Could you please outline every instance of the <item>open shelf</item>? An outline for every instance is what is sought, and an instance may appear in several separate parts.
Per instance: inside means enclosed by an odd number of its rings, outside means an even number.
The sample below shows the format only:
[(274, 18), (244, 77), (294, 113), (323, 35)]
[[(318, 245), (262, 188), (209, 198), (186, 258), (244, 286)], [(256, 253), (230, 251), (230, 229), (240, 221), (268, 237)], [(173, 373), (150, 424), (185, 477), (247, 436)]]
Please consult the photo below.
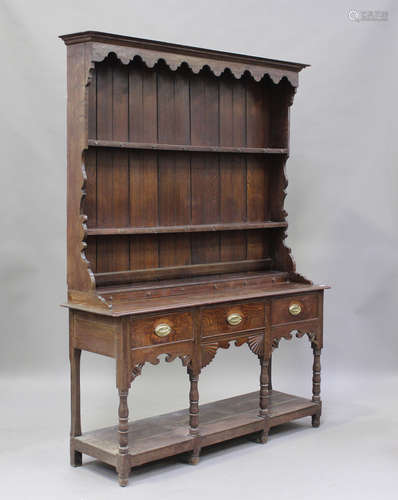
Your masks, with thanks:
[(258, 271), (270, 266), (272, 262), (272, 258), (265, 258), (263, 259), (258, 259), (210, 263), (167, 267), (114, 272), (94, 273), (97, 285), (99, 286), (124, 283), (131, 281), (137, 281), (171, 279), (178, 277), (184, 277), (201, 276), (209, 274), (214, 274), (231, 273), (239, 271)]
[(202, 146), (175, 144), (148, 143), (140, 142), (124, 142), (109, 140), (88, 139), (88, 146), (108, 148), (119, 148), (135, 150), (175, 151), (190, 152), (230, 153), (247, 154), (274, 154), (279, 155), (288, 154), (288, 148), (271, 148), (249, 147), (212, 146)]
[(290, 282), (286, 273), (274, 271), (259, 273), (253, 273), (252, 279), (248, 273), (246, 279), (241, 272), (241, 277), (232, 284), (233, 278), (211, 282), (210, 277), (206, 277), (207, 282), (200, 282), (198, 278), (192, 278), (192, 282), (186, 282), (187, 279), (171, 280), (164, 285), (160, 280), (158, 288), (146, 288), (146, 284), (142, 283), (129, 286), (125, 285), (102, 286), (96, 290), (106, 301), (112, 304), (112, 309), (105, 313), (116, 317), (132, 314), (144, 314), (175, 309), (179, 309), (211, 305), (226, 302), (259, 299), (266, 297), (288, 295), (318, 291), (328, 288), (322, 285), (314, 285), (310, 283)]
[(186, 292), (193, 290), (198, 286), (204, 287), (208, 286), (214, 289), (215, 284), (218, 290), (224, 286), (229, 287), (234, 283), (238, 285), (244, 282), (246, 287), (254, 283), (264, 284), (266, 283), (287, 282), (289, 273), (272, 270), (262, 271), (240, 272), (210, 275), (198, 276), (187, 278), (181, 278), (139, 282), (117, 285), (98, 286), (96, 290), (100, 295), (113, 294), (120, 292), (144, 292), (151, 291), (152, 297), (158, 289), (162, 294), (165, 289), (172, 289), (169, 294), (173, 295), (178, 290)]
[(280, 228), (287, 227), (287, 222), (283, 221), (279, 222), (267, 221), (265, 222), (242, 222), (234, 223), (212, 224), (189, 225), (167, 226), (135, 227), (106, 227), (88, 228), (87, 233), (89, 236), (100, 235), (127, 235), (150, 234), (173, 233), (209, 232), (214, 231), (222, 231), (245, 230), (257, 229)]
[[(193, 449), (195, 438), (189, 435), (189, 410), (185, 409), (167, 414), (148, 418), (129, 423), (129, 450), (130, 466), (136, 466), (157, 459), (182, 453)], [(208, 446), (229, 439), (261, 431), (264, 427), (264, 419), (258, 416), (259, 410), (259, 392), (255, 392), (207, 404), (200, 407), (200, 434), (199, 438), (201, 446)], [(112, 465), (116, 465), (118, 450), (118, 426), (114, 426), (86, 433), (73, 439), (73, 444), (77, 450)], [(276, 391), (271, 391), (269, 399), (269, 411), (271, 427), (296, 419), (315, 414), (319, 411), (319, 406), (310, 400)]]

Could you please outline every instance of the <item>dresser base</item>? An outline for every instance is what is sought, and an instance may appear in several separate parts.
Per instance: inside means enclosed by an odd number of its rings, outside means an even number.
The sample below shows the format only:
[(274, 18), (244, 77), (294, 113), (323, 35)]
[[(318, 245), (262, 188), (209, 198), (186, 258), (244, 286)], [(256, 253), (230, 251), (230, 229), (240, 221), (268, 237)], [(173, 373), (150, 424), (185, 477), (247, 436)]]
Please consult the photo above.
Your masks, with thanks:
[[(136, 466), (152, 461), (186, 452), (252, 433), (259, 432), (264, 429), (264, 420), (258, 416), (258, 405), (259, 395), (257, 391), (249, 394), (242, 395), (207, 404), (200, 407), (200, 436), (196, 437), (189, 435), (188, 410), (183, 410), (140, 420), (129, 424), (129, 452), (130, 466)], [(114, 426), (86, 433), (82, 436), (71, 438), (71, 445), (73, 450), (89, 455), (103, 462), (116, 466), (118, 451), (118, 427)], [(320, 406), (309, 400), (272, 390), (269, 402), (270, 426), (276, 426), (302, 417), (320, 414)]]

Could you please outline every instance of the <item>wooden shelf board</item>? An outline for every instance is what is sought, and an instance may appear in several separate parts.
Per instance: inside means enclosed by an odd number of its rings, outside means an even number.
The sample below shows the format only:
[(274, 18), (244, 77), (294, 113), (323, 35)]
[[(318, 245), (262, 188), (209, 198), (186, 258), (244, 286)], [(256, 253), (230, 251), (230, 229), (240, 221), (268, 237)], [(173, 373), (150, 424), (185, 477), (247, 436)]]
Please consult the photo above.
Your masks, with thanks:
[(117, 295), (112, 295), (112, 311), (109, 313), (114, 316), (122, 316), (132, 314), (138, 314), (151, 313), (171, 309), (175, 309), (208, 305), (226, 302), (246, 300), (276, 295), (283, 295), (323, 290), (324, 286), (302, 284), (289, 282), (283, 283), (279, 283), (272, 284), (248, 286), (239, 288), (215, 290), (210, 293), (201, 291), (178, 295), (172, 295), (140, 299), (124, 297), (118, 299)]
[(155, 280), (170, 279), (178, 277), (184, 277), (184, 278), (202, 275), (206, 275), (242, 271), (257, 271), (269, 268), (272, 262), (270, 258), (262, 259), (220, 262), (204, 264), (197, 264), (181, 266), (157, 268), (153, 268), (141, 270), (134, 270), (117, 272), (95, 273), (96, 284), (100, 286), (107, 285), (112, 285), (135, 281)]
[(104, 140), (88, 139), (88, 146), (92, 147), (96, 147), (139, 150), (170, 151), (195, 152), (212, 153), (227, 153), (250, 154), (275, 154), (279, 155), (284, 154), (288, 154), (288, 148), (264, 148), (217, 146), (199, 146), (189, 145), (167, 144), (154, 143), (126, 142)]
[(151, 234), (174, 233), (210, 232), (217, 231), (249, 230), (256, 229), (281, 228), (288, 226), (287, 221), (265, 221), (263, 222), (246, 222), (217, 224), (195, 225), (161, 226), (143, 227), (106, 227), (88, 228), (87, 232), (88, 236), (107, 235), (128, 235)]
[(71, 301), (63, 306), (73, 309), (96, 313), (103, 315), (117, 317), (139, 314), (153, 313), (168, 310), (172, 310), (223, 303), (265, 298), (273, 296), (282, 296), (313, 292), (328, 289), (327, 285), (318, 285), (287, 281), (286, 275), (275, 275), (275, 281), (264, 283), (258, 283), (255, 279), (251, 284), (249, 280), (244, 286), (234, 287), (218, 285), (214, 287), (204, 289), (200, 286), (174, 291), (173, 294), (163, 293), (160, 289), (160, 294), (152, 296), (146, 296), (144, 290), (140, 297), (134, 288), (127, 286), (123, 288), (101, 287), (101, 293), (97, 292), (109, 306), (108, 308), (99, 307), (92, 305), (83, 298), (79, 302)]
[[(194, 439), (189, 434), (188, 409), (178, 411), (154, 417), (143, 419), (129, 424), (129, 449), (130, 465), (136, 466), (156, 459), (174, 455), (193, 449)], [(264, 420), (258, 416), (259, 410), (259, 395), (257, 391), (249, 394), (242, 395), (207, 404), (200, 407), (200, 439), (202, 447), (247, 434), (261, 431), (264, 426)], [(318, 405), (310, 400), (272, 390), (269, 400), (270, 425), (275, 426), (299, 418), (315, 414), (319, 409)], [(114, 465), (118, 451), (118, 437), (117, 426), (86, 433), (79, 437), (74, 438), (76, 449)]]
[(174, 288), (178, 289), (183, 287), (185, 292), (192, 287), (216, 284), (218, 289), (224, 284), (238, 283), (244, 280), (249, 285), (255, 281), (261, 279), (268, 282), (286, 282), (289, 273), (273, 270), (257, 272), (242, 272), (200, 276), (196, 276), (191, 278), (180, 278), (167, 280), (153, 281), (148, 281), (118, 285), (110, 285), (101, 287), (97, 287), (96, 292), (105, 297), (117, 293), (126, 293), (131, 292), (163, 290), (169, 288)]

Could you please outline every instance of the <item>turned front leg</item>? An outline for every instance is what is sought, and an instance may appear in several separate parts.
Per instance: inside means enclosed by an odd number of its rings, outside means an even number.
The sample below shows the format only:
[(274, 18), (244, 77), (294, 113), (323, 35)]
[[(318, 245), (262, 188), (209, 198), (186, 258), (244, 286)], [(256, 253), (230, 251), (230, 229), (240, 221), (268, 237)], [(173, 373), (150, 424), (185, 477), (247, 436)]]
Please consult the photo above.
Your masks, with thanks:
[(128, 483), (129, 474), (130, 472), (128, 440), (128, 421), (129, 413), (127, 397), (128, 399), (128, 390), (119, 390), (119, 408), (118, 412), (119, 420), (118, 428), (119, 446), (119, 451), (117, 459), (117, 469), (120, 486), (126, 486)]
[(312, 391), (313, 395), (311, 400), (319, 405), (319, 410), (316, 414), (312, 416), (312, 427), (319, 427), (320, 423), (321, 409), (320, 386), (321, 380), (321, 365), (320, 361), (321, 349), (314, 344), (312, 346), (314, 359), (313, 362), (313, 386)]
[(71, 440), (70, 445), (70, 462), (73, 467), (76, 467), (82, 465), (82, 453), (75, 450), (73, 442), (73, 438), (81, 435), (81, 422), (80, 391), (80, 368), (81, 350), (71, 347), (70, 352), (70, 364), (71, 386), (71, 427), (70, 436)]
[[(188, 370), (190, 381), (189, 404), (189, 431), (192, 437), (198, 438), (199, 434), (199, 397), (198, 384), (199, 374), (190, 369)], [(199, 461), (200, 453), (200, 446), (198, 446), (198, 441), (199, 440), (195, 439), (195, 443), (194, 448), (190, 456), (189, 461), (192, 465), (196, 465)]]
[(269, 391), (272, 391), (272, 354), (269, 359), (268, 370), (268, 379)]
[(266, 443), (268, 438), (269, 427), (269, 399), (270, 395), (269, 378), (269, 366), (270, 362), (269, 358), (260, 358), (260, 364), (261, 368), (260, 377), (260, 390), (259, 394), (260, 398), (259, 403), (260, 410), (258, 415), (264, 419), (264, 430), (260, 434), (259, 442)]

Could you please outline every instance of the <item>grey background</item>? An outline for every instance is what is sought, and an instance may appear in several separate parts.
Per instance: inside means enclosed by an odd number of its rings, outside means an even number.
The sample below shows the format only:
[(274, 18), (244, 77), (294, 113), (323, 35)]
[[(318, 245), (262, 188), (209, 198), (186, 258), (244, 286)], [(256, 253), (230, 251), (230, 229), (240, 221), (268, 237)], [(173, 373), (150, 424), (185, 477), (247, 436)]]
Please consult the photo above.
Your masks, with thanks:
[[(276, 499), (301, 498), (391, 498), (398, 459), (397, 372), (398, 343), (396, 326), (398, 237), (396, 88), (398, 75), (396, 62), (398, 30), (394, 1), (365, 3), (304, 1), (155, 1), (99, 0), (39, 1), (1, 0), (0, 7), (2, 59), (0, 132), (2, 153), (0, 212), (2, 237), (0, 247), (1, 304), (0, 369), (1, 374), (0, 441), (0, 493), (3, 498), (35, 498), (106, 499), (140, 495), (144, 498), (215, 498), (271, 495)], [(265, 447), (244, 440), (206, 453), (196, 468), (172, 459), (134, 471), (128, 488), (119, 490), (113, 470), (86, 458), (87, 466), (74, 470), (68, 466), (69, 413), (67, 312), (58, 305), (65, 301), (66, 151), (65, 143), (66, 103), (66, 49), (57, 35), (90, 29), (312, 64), (302, 72), (292, 112), (291, 155), (288, 164), (289, 244), (293, 249), (298, 271), (315, 281), (332, 285), (325, 298), (325, 348), (323, 353), (322, 392), (325, 407), (322, 427), (314, 431), (306, 420), (284, 426), (284, 432), (274, 431)], [(186, 373), (177, 362), (146, 367), (133, 385), (129, 401), (133, 419), (187, 406), (188, 384)], [(202, 403), (257, 389), (259, 367), (246, 347), (222, 350), (199, 378)], [(83, 430), (116, 423), (117, 407), (113, 361), (84, 353), (82, 359)], [(310, 396), (312, 355), (307, 340), (282, 343), (274, 358), (274, 388)], [(348, 19), (349, 10), (388, 10), (389, 22), (353, 22)]]

